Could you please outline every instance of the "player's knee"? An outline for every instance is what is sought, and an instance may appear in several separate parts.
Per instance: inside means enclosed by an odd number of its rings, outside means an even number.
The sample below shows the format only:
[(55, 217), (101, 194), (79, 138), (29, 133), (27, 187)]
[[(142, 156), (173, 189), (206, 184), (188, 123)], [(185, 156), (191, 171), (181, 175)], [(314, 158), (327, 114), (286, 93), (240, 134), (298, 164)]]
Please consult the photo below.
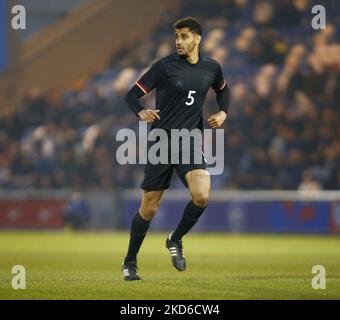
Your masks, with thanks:
[(160, 206), (160, 204), (161, 203), (158, 202), (154, 203), (149, 206), (149, 210), (152, 215), (155, 215), (158, 210)]
[(152, 220), (154, 216), (157, 212), (160, 206), (160, 203), (158, 202), (154, 203), (147, 204), (141, 211), (140, 209), (140, 214), (142, 217), (144, 219), (148, 221)]
[(209, 194), (207, 193), (194, 193), (192, 196), (193, 203), (197, 206), (200, 207), (206, 207), (208, 205), (209, 199)]

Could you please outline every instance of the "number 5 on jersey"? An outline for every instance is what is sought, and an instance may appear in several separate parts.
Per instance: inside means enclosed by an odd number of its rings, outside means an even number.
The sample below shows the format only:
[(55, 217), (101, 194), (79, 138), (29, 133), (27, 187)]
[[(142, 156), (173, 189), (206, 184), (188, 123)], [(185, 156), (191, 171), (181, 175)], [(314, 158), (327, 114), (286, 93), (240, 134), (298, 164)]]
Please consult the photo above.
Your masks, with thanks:
[(188, 99), (191, 100), (184, 103), (189, 106), (193, 104), (194, 102), (194, 98), (195, 97), (191, 96), (197, 92), (193, 90), (190, 90), (188, 94)]

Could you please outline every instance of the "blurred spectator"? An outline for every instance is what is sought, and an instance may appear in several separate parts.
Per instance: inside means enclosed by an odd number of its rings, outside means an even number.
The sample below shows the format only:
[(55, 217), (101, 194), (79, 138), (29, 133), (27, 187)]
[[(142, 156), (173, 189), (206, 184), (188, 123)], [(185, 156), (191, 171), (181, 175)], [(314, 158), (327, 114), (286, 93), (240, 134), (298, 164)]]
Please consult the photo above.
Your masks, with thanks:
[(70, 227), (75, 230), (81, 230), (85, 229), (89, 222), (90, 218), (90, 207), (79, 192), (74, 192), (71, 196), (71, 198), (65, 209), (64, 216), (65, 225)]
[(257, 64), (270, 63), (281, 64), (287, 51), (287, 46), (280, 38), (274, 29), (270, 28), (263, 31), (250, 49), (248, 54), (249, 58), (249, 62), (253, 64)]
[(274, 24), (277, 27), (285, 27), (296, 26), (301, 23), (302, 15), (303, 11), (306, 10), (307, 5), (308, 1), (294, 0), (275, 0), (274, 10), (274, 17), (275, 15)]
[(303, 174), (303, 178), (301, 182), (298, 187), (298, 190), (301, 191), (319, 191), (322, 189), (320, 184), (316, 181), (311, 173), (307, 169)]

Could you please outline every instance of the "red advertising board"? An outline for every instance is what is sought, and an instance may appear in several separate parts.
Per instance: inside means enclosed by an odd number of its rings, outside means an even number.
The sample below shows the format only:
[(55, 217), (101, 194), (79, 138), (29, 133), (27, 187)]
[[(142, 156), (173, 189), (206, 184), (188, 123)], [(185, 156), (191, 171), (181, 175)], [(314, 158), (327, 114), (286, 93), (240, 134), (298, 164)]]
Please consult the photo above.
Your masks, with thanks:
[(63, 212), (66, 202), (65, 200), (31, 199), (18, 201), (12, 200), (0, 200), (0, 228), (14, 227), (41, 228), (59, 228), (64, 226), (63, 218)]
[(340, 202), (335, 202), (332, 204), (331, 219), (331, 229), (333, 233), (340, 233)]

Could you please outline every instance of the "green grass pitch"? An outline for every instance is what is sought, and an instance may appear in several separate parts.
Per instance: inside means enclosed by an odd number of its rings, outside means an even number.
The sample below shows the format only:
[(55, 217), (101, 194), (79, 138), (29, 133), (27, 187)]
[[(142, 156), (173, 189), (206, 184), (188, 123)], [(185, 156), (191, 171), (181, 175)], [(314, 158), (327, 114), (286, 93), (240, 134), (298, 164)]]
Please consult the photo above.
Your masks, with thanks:
[[(0, 234), (0, 299), (192, 299), (340, 299), (340, 237), (332, 236), (319, 236), (232, 234), (191, 233), (184, 238), (184, 247), (187, 260), (187, 271), (179, 272), (172, 267), (169, 254), (164, 245), (166, 234), (151, 232), (147, 235), (139, 256), (139, 269), (144, 281), (138, 282), (123, 282), (121, 275), (121, 265), (128, 243), (128, 232), (96, 233), (49, 232), (2, 232)], [(11, 272), (13, 265), (23, 265), (26, 269), (26, 290), (13, 290), (11, 284), (13, 276)], [(313, 265), (323, 265), (326, 269), (326, 290), (316, 290), (311, 287)]]

